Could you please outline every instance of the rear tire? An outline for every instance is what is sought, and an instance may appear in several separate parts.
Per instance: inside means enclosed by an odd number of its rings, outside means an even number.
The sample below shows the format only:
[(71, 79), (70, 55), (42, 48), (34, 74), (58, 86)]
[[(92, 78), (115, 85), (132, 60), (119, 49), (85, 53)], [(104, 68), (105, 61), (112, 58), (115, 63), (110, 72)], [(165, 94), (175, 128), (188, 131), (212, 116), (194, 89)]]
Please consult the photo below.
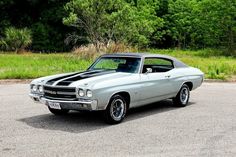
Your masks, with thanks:
[(174, 98), (173, 99), (173, 104), (176, 106), (181, 107), (185, 107), (188, 103), (190, 95), (190, 91), (188, 86), (185, 84), (181, 87), (181, 88), (176, 97)]
[(48, 106), (49, 111), (55, 115), (65, 115), (70, 111), (65, 109), (58, 110), (60, 109), (53, 109), (49, 107)]
[(127, 103), (123, 97), (121, 95), (117, 94), (113, 96), (112, 96), (108, 105), (106, 109), (103, 114), (104, 118), (105, 121), (109, 124), (117, 124), (121, 122), (122, 122), (125, 117), (127, 110)]

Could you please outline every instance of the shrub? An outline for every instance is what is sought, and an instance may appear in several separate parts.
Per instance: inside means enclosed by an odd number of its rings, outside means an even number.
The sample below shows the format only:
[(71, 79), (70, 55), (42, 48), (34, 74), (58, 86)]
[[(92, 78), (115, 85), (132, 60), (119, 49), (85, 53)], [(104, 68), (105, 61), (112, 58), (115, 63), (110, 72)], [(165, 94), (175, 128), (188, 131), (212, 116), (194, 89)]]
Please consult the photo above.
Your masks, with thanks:
[(0, 41), (1, 48), (5, 50), (16, 51), (17, 53), (23, 50), (32, 43), (31, 31), (28, 29), (27, 28), (19, 29), (12, 27), (10, 27), (6, 29), (4, 33), (5, 37)]
[(100, 45), (99, 50), (100, 48), (100, 53), (97, 53), (96, 47), (93, 44), (83, 45), (79, 47), (74, 49), (73, 52), (75, 54), (80, 58), (82, 59), (93, 60), (99, 56), (99, 55), (107, 53), (127, 52), (136, 52), (139, 50), (135, 47), (129, 46), (125, 44), (121, 43), (118, 43), (112, 42), (108, 45), (102, 44), (98, 44)]
[(74, 49), (73, 52), (75, 54), (81, 59), (91, 60), (95, 59), (98, 55), (97, 51), (96, 50), (95, 46), (92, 45), (94, 44), (90, 44), (85, 46), (83, 45)]
[(118, 43), (112, 42), (107, 46), (106, 53), (110, 53), (123, 52), (138, 52), (138, 48), (133, 46), (122, 43)]
[(0, 39), (0, 50), (6, 50), (7, 46), (7, 44), (4, 39)]

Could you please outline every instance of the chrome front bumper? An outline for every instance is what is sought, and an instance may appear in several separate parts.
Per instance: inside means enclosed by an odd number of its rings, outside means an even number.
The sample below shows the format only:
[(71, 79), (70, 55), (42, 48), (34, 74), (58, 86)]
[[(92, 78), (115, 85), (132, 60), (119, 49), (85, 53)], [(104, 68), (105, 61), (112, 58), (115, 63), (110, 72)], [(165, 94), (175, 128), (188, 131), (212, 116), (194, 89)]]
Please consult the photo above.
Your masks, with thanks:
[(90, 110), (88, 111), (98, 110), (97, 105), (97, 100), (86, 100), (82, 99), (77, 101), (70, 101), (60, 100), (56, 100), (48, 99), (42, 96), (35, 94), (30, 93), (29, 95), (31, 99), (32, 99), (36, 102), (39, 102), (46, 105), (47, 107), (49, 102), (59, 103), (61, 108), (61, 109), (78, 110)]

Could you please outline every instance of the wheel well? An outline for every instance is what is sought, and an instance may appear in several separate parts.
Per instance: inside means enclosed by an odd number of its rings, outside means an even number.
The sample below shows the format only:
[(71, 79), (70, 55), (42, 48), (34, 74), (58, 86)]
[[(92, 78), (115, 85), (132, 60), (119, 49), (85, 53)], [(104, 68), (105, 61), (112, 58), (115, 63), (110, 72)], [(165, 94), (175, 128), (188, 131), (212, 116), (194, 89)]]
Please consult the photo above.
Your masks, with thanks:
[(127, 108), (129, 108), (130, 102), (130, 94), (127, 92), (117, 92), (119, 93), (115, 93), (114, 95), (118, 94), (122, 96), (125, 100), (127, 103)]
[(193, 87), (193, 83), (191, 82), (187, 82), (183, 83), (186, 84), (189, 88), (190, 92), (191, 91)]

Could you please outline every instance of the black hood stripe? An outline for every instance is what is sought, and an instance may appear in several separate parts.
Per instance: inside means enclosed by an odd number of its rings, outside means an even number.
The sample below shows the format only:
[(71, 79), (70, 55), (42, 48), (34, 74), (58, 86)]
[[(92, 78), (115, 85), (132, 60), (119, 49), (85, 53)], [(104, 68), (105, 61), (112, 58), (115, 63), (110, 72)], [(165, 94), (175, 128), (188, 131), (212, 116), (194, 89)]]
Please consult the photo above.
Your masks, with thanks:
[(57, 85), (63, 86), (67, 86), (71, 84), (73, 82), (84, 79), (93, 77), (98, 76), (109, 74), (116, 72), (114, 70), (108, 71), (100, 70), (96, 71), (98, 70), (94, 71), (86, 71), (82, 73), (68, 77), (58, 81)]
[(47, 85), (51, 85), (57, 81), (65, 78), (77, 75), (81, 73), (82, 72), (75, 72), (77, 73), (70, 74), (63, 76), (52, 79), (47, 81), (46, 83)]
[[(88, 72), (89, 71), (85, 71), (83, 72), (76, 72), (72, 74), (70, 74), (63, 76), (52, 79), (47, 81), (46, 84), (49, 85), (53, 85), (55, 82), (69, 78), (74, 76)], [(100, 70), (95, 70), (97, 71), (92, 71), (89, 73), (96, 73), (98, 71), (102, 71)]]

